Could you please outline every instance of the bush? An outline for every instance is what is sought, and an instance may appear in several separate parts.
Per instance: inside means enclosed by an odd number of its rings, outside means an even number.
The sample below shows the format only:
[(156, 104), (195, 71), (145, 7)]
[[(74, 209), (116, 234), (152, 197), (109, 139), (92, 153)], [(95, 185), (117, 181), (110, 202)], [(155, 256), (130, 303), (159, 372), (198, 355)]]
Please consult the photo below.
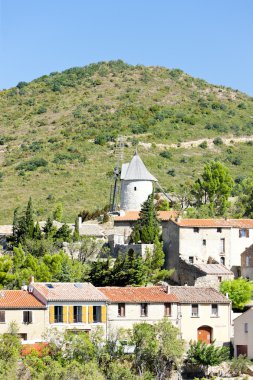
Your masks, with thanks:
[(38, 168), (41, 167), (45, 167), (49, 164), (48, 163), (45, 159), (41, 158), (37, 159), (35, 159), (25, 162), (19, 164), (16, 168), (16, 170), (23, 171), (34, 171)]
[(169, 170), (168, 169), (167, 174), (173, 177), (175, 177), (176, 173), (175, 169), (173, 168)]
[(172, 153), (167, 150), (164, 150), (164, 151), (160, 153), (160, 156), (167, 159), (171, 159), (172, 157)]
[(24, 81), (22, 81), (18, 83), (16, 87), (20, 89), (21, 89), (26, 86), (28, 85), (28, 83)]
[(47, 108), (45, 107), (41, 107), (37, 110), (37, 114), (47, 113), (45, 112), (47, 112)]
[(213, 144), (216, 145), (222, 145), (223, 143), (223, 142), (222, 138), (218, 137), (217, 137), (213, 140)]
[(208, 146), (207, 141), (203, 141), (203, 142), (199, 144), (199, 147), (203, 149), (206, 149)]

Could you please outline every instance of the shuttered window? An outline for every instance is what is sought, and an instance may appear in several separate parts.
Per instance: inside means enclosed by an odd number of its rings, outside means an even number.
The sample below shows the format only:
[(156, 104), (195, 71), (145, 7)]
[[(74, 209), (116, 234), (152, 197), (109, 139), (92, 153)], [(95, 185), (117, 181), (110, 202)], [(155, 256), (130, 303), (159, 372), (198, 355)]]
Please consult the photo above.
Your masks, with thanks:
[(82, 306), (74, 306), (74, 313), (73, 322), (76, 323), (81, 323), (82, 321)]
[(23, 323), (28, 324), (32, 323), (32, 311), (23, 311)]
[(198, 304), (192, 304), (191, 311), (191, 316), (194, 317), (198, 317), (198, 311), (199, 307), (198, 309)]
[(164, 306), (164, 315), (167, 316), (171, 316), (171, 304), (169, 303), (165, 303)]
[(118, 306), (118, 316), (121, 317), (125, 317), (125, 303), (119, 303)]
[(2, 310), (0, 312), (0, 323), (5, 323), (5, 312), (6, 311)]
[(57, 323), (63, 323), (63, 306), (54, 306), (54, 322)]

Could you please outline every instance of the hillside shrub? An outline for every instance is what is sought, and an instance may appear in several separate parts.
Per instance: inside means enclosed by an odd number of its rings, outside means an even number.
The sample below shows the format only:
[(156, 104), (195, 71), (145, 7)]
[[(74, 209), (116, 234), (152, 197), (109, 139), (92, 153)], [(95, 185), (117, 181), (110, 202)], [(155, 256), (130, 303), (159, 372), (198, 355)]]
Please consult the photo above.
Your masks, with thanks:
[(208, 146), (207, 141), (203, 141), (203, 142), (199, 144), (199, 147), (203, 149), (206, 149)]
[(170, 151), (166, 150), (165, 150), (161, 152), (160, 155), (162, 157), (167, 159), (171, 159), (172, 157), (172, 153)]
[(213, 140), (213, 144), (216, 145), (222, 145), (223, 143), (223, 141), (221, 137), (217, 137)]
[(38, 168), (41, 167), (45, 167), (49, 164), (48, 163), (45, 159), (41, 158), (36, 158), (38, 159), (32, 159), (32, 160), (21, 163), (16, 167), (16, 170), (23, 171), (34, 171)]

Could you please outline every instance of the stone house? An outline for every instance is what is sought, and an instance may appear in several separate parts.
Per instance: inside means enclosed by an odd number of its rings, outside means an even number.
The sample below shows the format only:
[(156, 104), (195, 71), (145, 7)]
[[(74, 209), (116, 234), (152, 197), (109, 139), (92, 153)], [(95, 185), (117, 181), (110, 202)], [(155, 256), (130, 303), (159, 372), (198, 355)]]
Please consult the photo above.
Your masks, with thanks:
[(234, 353), (235, 357), (242, 355), (246, 355), (249, 359), (253, 359), (253, 308), (251, 308), (236, 318), (234, 320)]
[(185, 261), (194, 264), (218, 262), (234, 272), (235, 276), (241, 276), (240, 268), (241, 264), (241, 253), (253, 243), (253, 219), (177, 219), (171, 220), (163, 224), (163, 233), (164, 249), (166, 256), (166, 266), (169, 268), (175, 268), (175, 281), (178, 281), (179, 258)]
[(194, 264), (186, 261), (179, 258), (178, 275), (177, 279), (179, 284), (183, 285), (198, 286), (207, 287), (211, 287), (219, 290), (220, 284), (222, 281), (234, 279), (234, 275), (232, 271), (231, 271), (221, 264), (212, 264), (198, 263)]
[(241, 255), (241, 275), (244, 277), (250, 279), (248, 280), (253, 280), (253, 243), (252, 245), (244, 250)]

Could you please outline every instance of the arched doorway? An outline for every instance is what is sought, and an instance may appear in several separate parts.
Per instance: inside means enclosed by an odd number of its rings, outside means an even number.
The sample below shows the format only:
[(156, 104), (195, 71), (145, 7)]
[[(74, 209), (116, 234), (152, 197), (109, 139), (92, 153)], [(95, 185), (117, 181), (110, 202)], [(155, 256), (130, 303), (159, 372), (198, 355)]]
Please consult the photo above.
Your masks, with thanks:
[(198, 328), (197, 332), (198, 336), (197, 335), (198, 341), (206, 342), (204, 343), (210, 344), (212, 341), (212, 331), (213, 329), (209, 326), (202, 326)]

